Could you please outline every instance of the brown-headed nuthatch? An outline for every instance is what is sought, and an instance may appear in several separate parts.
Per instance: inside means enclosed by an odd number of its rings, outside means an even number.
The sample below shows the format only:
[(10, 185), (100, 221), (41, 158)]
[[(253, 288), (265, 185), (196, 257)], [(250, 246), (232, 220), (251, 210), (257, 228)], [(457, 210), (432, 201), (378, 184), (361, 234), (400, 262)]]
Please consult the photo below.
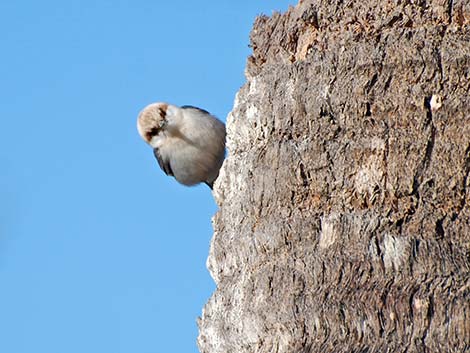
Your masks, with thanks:
[(225, 156), (225, 125), (205, 110), (191, 106), (178, 107), (167, 103), (153, 103), (144, 108), (138, 117), (137, 126), (138, 131), (142, 138), (153, 148), (155, 156), (161, 169), (168, 175), (173, 176), (179, 183), (189, 186), (204, 182), (212, 189), (213, 184), (217, 177)]

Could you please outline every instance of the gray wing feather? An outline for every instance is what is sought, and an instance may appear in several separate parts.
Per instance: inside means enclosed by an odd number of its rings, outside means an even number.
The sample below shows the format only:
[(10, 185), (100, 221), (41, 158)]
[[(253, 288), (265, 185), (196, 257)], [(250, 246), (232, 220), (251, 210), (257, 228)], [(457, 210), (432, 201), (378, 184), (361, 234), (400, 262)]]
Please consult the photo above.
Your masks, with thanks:
[(205, 110), (194, 106), (188, 105), (184, 105), (180, 107), (182, 108), (180, 109), (195, 109), (200, 111), (209, 115), (212, 115), (207, 111)]
[(165, 173), (165, 174), (170, 176), (174, 176), (169, 160), (164, 159), (157, 148), (156, 147), (153, 151), (156, 158), (160, 167)]

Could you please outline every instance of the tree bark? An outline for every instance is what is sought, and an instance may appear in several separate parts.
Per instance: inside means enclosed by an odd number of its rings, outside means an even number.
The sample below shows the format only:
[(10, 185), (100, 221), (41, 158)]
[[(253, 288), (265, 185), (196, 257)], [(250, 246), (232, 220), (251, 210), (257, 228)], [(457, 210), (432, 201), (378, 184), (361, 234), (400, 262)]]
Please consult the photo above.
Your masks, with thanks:
[(470, 3), (462, 0), (349, 1), (305, 0), (285, 13), (256, 19), (251, 36), (252, 55), (248, 60), (246, 72), (247, 82), (238, 94), (227, 124), (228, 155), (213, 191), (220, 208), (215, 217), (208, 266), (218, 288), (203, 310), (198, 343), (202, 353), (259, 352), (470, 352)]

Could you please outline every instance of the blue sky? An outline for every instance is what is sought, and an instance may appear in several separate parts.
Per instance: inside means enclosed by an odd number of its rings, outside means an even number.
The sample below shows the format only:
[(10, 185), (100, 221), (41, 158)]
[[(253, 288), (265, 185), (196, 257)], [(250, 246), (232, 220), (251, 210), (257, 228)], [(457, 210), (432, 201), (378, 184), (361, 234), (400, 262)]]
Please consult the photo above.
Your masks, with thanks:
[(217, 209), (206, 185), (184, 188), (159, 170), (150, 148), (138, 136), (135, 126), (137, 114), (148, 103), (159, 101), (199, 106), (224, 119), (232, 107), (235, 94), (244, 82), (245, 61), (250, 52), (248, 35), (256, 14), (284, 11), (297, 1), (165, 1), (24, 1), (0, 2), (0, 45), (2, 49), (0, 74), (0, 353), (86, 353), (196, 352), (197, 318), (215, 286), (205, 266), (212, 231), (211, 218)]

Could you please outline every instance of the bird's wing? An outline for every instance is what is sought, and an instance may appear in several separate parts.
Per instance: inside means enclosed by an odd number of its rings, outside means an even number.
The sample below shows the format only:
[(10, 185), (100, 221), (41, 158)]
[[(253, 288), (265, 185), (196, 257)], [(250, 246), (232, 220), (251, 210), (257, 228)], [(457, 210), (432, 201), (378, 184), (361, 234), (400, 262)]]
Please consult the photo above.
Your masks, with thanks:
[(165, 173), (165, 174), (170, 176), (174, 176), (173, 172), (171, 168), (170, 162), (168, 159), (164, 159), (160, 153), (158, 148), (154, 148), (154, 154), (157, 160), (160, 167)]
[(209, 115), (212, 115), (207, 111), (205, 110), (194, 106), (188, 105), (184, 105), (179, 108), (184, 109), (193, 109), (198, 110)]

